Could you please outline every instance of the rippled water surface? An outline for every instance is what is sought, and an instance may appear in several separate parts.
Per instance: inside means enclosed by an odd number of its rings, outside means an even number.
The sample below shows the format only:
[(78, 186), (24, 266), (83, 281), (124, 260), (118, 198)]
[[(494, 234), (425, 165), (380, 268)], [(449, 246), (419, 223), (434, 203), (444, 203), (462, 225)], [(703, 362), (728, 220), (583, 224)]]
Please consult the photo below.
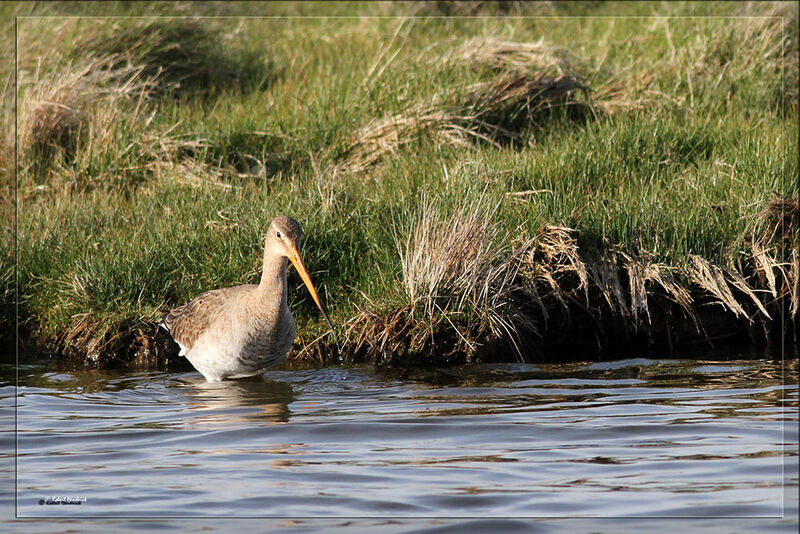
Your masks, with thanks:
[[(797, 516), (797, 363), (768, 360), (697, 361), (636, 359), (613, 362), (551, 365), (492, 365), (405, 371), (358, 367), (276, 371), (259, 380), (208, 384), (196, 373), (53, 372), (39, 363), (21, 367), (18, 394), (17, 516), (21, 517), (231, 516), (352, 517), (613, 517), (626, 516), (779, 517)], [(15, 390), (12, 365), (4, 368), (3, 406), (13, 407)], [(80, 504), (56, 504), (61, 497)]]

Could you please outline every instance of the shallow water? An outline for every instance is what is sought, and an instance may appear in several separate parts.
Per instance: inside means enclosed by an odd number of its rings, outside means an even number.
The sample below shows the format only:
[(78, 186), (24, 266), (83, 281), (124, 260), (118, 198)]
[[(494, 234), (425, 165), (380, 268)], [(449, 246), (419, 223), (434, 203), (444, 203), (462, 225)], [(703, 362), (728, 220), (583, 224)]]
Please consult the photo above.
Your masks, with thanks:
[[(197, 373), (124, 373), (105, 371), (52, 372), (39, 363), (22, 366), (17, 394), (17, 514), (19, 518), (130, 517), (334, 517), (457, 518), (454, 529), (478, 518), (638, 517), (781, 518), (765, 523), (780, 530), (797, 517), (798, 459), (798, 364), (765, 359), (717, 361), (636, 359), (612, 362), (550, 365), (486, 365), (428, 370), (385, 370), (364, 366), (275, 371), (258, 380), (208, 384)], [(14, 406), (13, 366), (5, 366), (0, 398), (4, 407)]]

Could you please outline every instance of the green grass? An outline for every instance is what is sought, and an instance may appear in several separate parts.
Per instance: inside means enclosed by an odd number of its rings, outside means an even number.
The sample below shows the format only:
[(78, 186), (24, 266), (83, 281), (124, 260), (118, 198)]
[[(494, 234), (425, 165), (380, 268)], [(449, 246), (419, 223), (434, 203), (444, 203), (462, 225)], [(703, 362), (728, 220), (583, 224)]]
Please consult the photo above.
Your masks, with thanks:
[[(393, 4), (199, 4), (189, 12), (156, 3), (50, 4), (34, 7), (3, 3), (5, 13), (32, 15), (18, 20), (20, 85), (20, 164), (17, 176), (17, 257), (3, 256), (3, 273), (18, 265), (19, 317), (25, 335), (58, 348), (120, 347), (114, 336), (139, 330), (149, 333), (162, 312), (212, 288), (258, 281), (263, 234), (273, 216), (284, 213), (300, 220), (305, 232), (304, 261), (351, 347), (373, 334), (387, 316), (408, 306), (409, 330), (487, 343), (499, 334), (488, 325), (479, 301), (456, 304), (461, 286), (433, 295), (445, 320), (422, 313), (410, 299), (400, 263), (407, 236), (420, 225), (420, 207), (429, 202), (444, 220), (464, 206), (499, 205), (490, 222), (497, 230), (492, 246), (509, 257), (551, 224), (575, 229), (580, 250), (623, 253), (675, 269), (677, 279), (697, 295), (715, 296), (692, 281), (687, 260), (692, 254), (744, 276), (752, 288), (764, 288), (752, 259), (751, 234), (764, 224), (759, 214), (773, 196), (798, 197), (797, 8), (790, 3), (581, 3), (478, 5), (478, 18), (440, 18), (465, 6), (410, 2)], [(369, 129), (386, 117), (407, 117), (423, 106), (464, 114), (474, 86), (498, 79), (498, 67), (472, 60), (463, 47), (478, 38), (529, 44), (542, 38), (553, 60), (592, 89), (589, 102), (576, 90), (566, 96), (571, 105), (525, 115), (517, 103), (477, 117), (510, 130), (509, 135), (494, 135), (471, 118), (458, 123), (463, 141), (450, 143), (435, 126), (398, 133), (401, 142), (359, 171), (342, 165), (369, 141)], [(82, 61), (92, 62), (91, 72), (108, 72), (81, 85), (85, 98), (65, 90), (59, 101), (77, 111), (62, 134), (30, 138), (39, 103), (54, 100), (53, 88)], [(325, 325), (293, 270), (290, 299), (298, 321), (297, 350), (325, 332)], [(12, 249), (12, 136), (0, 151), (6, 172), (3, 239)], [(90, 14), (101, 15), (225, 15), (200, 21), (125, 18), (85, 19), (39, 18), (35, 15)], [(14, 277), (0, 277), (5, 303), (14, 298)], [(13, 308), (7, 305), (1, 330), (13, 331)], [(779, 245), (773, 252), (775, 261), (797, 262)], [(426, 342), (408, 348), (429, 355), (438, 349)], [(292, 18), (237, 18), (255, 14), (296, 15)], [(14, 103), (10, 87), (1, 102), (7, 112)], [(530, 67), (523, 75), (534, 76), (542, 66)]]

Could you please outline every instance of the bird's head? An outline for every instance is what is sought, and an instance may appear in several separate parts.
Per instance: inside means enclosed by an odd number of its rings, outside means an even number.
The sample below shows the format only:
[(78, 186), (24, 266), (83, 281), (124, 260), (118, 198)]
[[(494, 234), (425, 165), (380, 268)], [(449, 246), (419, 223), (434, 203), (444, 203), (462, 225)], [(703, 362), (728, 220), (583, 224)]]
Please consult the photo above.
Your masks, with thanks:
[(332, 331), (333, 326), (312, 282), (299, 253), (299, 249), (303, 237), (303, 233), (299, 223), (293, 218), (286, 216), (278, 216), (273, 219), (268, 230), (265, 247), (269, 252), (289, 259), (297, 270), (310, 293)]
[(299, 258), (298, 250), (302, 242), (303, 237), (303, 233), (299, 223), (295, 219), (285, 216), (278, 216), (273, 219), (268, 230), (266, 240), (266, 247), (274, 254), (292, 259), (293, 255)]

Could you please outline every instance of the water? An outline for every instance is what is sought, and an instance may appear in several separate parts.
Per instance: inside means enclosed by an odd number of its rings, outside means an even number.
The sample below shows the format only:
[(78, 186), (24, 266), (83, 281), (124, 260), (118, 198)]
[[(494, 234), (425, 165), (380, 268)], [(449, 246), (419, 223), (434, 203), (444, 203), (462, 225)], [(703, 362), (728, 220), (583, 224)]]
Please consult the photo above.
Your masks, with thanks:
[[(798, 512), (798, 370), (797, 361), (751, 360), (708, 361), (635, 359), (614, 362), (549, 365), (480, 365), (445, 369), (385, 370), (365, 366), (276, 371), (259, 380), (208, 384), (196, 373), (124, 373), (105, 371), (54, 372), (39, 363), (22, 366), (18, 391), (16, 515), (20, 518), (93, 518), (92, 527), (108, 531), (110, 518), (161, 517), (160, 526), (184, 517), (275, 517), (272, 526), (291, 531), (340, 525), (372, 531), (413, 527), (421, 531), (514, 531), (531, 525), (521, 518), (639, 518), (640, 523), (617, 520), (616, 526), (639, 528), (647, 518), (698, 518), (793, 532)], [(13, 424), (13, 366), (4, 366), (0, 396), (7, 422)], [(196, 530), (227, 531), (232, 523), (189, 522)], [(64, 524), (41, 522), (35, 530), (63, 531)], [(13, 451), (13, 434), (6, 433), (3, 443)], [(153, 519), (132, 528), (155, 528)], [(13, 492), (2, 503), (13, 508)], [(31, 523), (15, 522), (22, 531)]]

